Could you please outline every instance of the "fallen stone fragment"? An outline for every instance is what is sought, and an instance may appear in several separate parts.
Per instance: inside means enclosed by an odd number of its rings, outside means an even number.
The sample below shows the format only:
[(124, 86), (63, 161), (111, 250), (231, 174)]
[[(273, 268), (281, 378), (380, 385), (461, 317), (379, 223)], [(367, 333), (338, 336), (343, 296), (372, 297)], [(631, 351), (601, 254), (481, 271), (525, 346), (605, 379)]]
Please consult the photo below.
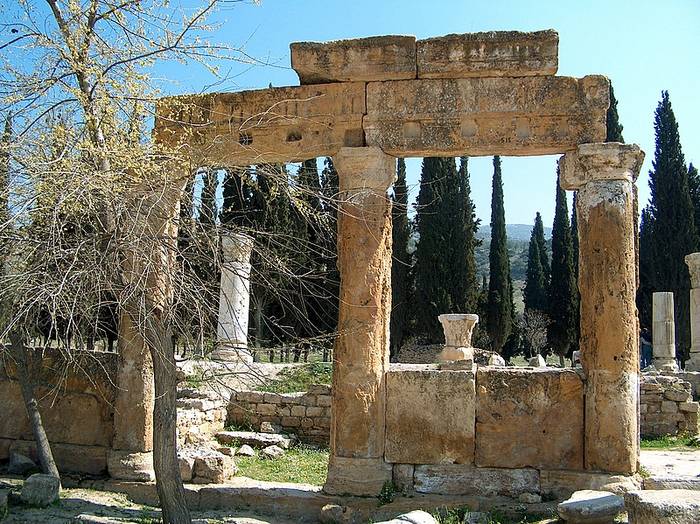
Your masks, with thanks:
[(536, 504), (542, 502), (542, 499), (540, 495), (533, 493), (526, 492), (521, 494), (518, 498), (520, 502), (528, 504)]
[(546, 367), (547, 365), (545, 359), (540, 355), (536, 355), (536, 356), (529, 359), (528, 364), (529, 367)]
[(255, 450), (250, 446), (246, 444), (245, 444), (239, 448), (236, 452), (236, 455), (242, 456), (253, 457), (255, 456)]
[(255, 448), (262, 448), (274, 445), (287, 450), (291, 444), (291, 439), (283, 435), (244, 431), (223, 431), (216, 434), (216, 438), (223, 444), (230, 445), (235, 444), (248, 445)]
[(351, 508), (334, 504), (328, 504), (323, 506), (320, 512), (319, 521), (322, 524), (347, 524), (356, 522), (358, 520), (357, 515), (357, 511)]
[(230, 456), (234, 456), (236, 451), (236, 449), (232, 447), (226, 446), (221, 446), (216, 448), (217, 451), (225, 455)]
[(193, 473), (193, 482), (198, 483), (221, 483), (235, 475), (237, 471), (236, 465), (233, 459), (216, 451), (210, 450), (204, 450), (195, 456), (195, 461)]
[(557, 510), (560, 517), (564, 521), (577, 524), (582, 523), (600, 524), (612, 522), (616, 515), (624, 511), (625, 507), (624, 502), (622, 497), (606, 491), (584, 490), (575, 492), (568, 500), (561, 503), (557, 506)]
[(506, 363), (504, 359), (499, 355), (494, 354), (489, 357), (488, 364), (490, 366), (506, 366)]
[(433, 516), (426, 512), (421, 510), (416, 510), (405, 514), (400, 515), (393, 519), (376, 523), (377, 524), (408, 524), (406, 523), (415, 524), (437, 524), (437, 520)]
[(181, 478), (183, 482), (188, 482), (192, 480), (195, 461), (195, 458), (193, 454), (182, 452), (178, 452), (178, 462)]
[(630, 524), (650, 524), (655, 523), (676, 524), (695, 524), (700, 522), (700, 497), (697, 490), (672, 489), (670, 490), (653, 490), (635, 491), (625, 494), (624, 498)]
[(60, 482), (58, 478), (52, 475), (40, 474), (34, 474), (27, 479), (22, 487), (20, 496), (23, 503), (28, 505), (40, 507), (46, 507), (59, 499)]
[(483, 512), (470, 512), (464, 515), (463, 524), (490, 524), (491, 520), (489, 513)]
[(34, 470), (39, 469), (35, 462), (26, 456), (16, 452), (10, 452), (9, 461), (7, 469), (7, 472), (11, 474), (23, 476)]
[(284, 455), (284, 450), (276, 445), (272, 445), (265, 448), (261, 452), (264, 458), (275, 459)]

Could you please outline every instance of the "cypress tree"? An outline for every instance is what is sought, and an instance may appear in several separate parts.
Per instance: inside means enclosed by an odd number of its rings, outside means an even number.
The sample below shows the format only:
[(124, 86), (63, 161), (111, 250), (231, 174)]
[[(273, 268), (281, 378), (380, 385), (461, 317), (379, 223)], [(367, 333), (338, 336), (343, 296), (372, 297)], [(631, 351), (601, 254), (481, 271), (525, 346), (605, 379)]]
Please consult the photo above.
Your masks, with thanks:
[(423, 159), (420, 189), (417, 204), (417, 224), (419, 239), (416, 251), (416, 284), (417, 302), (421, 308), (415, 312), (418, 327), (431, 343), (439, 343), (442, 339), (442, 330), (437, 318), (439, 314), (453, 311), (452, 297), (454, 293), (452, 269), (456, 250), (454, 240), (455, 205), (458, 186), (456, 167), (454, 158), (433, 158)]
[(218, 170), (209, 168), (203, 172), (203, 184), (201, 193), (201, 197), (199, 219), (200, 224), (208, 231), (214, 227), (218, 218), (218, 209), (216, 201), (216, 193), (218, 185)]
[(512, 286), (510, 272), (510, 265), (507, 247), (506, 229), (500, 156), (495, 156), (493, 160), (494, 170), (492, 183), (491, 220), (491, 239), (489, 255), (490, 274), (489, 281), (489, 291), (487, 311), (487, 324), (493, 351), (502, 352), (512, 330)]
[(451, 291), (451, 299), (453, 312), (466, 313), (475, 313), (477, 305), (479, 288), (475, 255), (475, 248), (481, 243), (476, 237), (479, 221), (476, 217), (475, 205), (472, 200), (468, 168), (468, 157), (461, 157), (459, 169), (457, 173), (458, 181), (458, 191), (455, 196), (456, 203), (454, 216), (453, 237), (454, 254), (450, 261), (453, 285)]
[(654, 263), (652, 249), (653, 228), (654, 220), (650, 209), (647, 205), (641, 212), (640, 227), (639, 277), (640, 283), (637, 293), (637, 305), (639, 313), (640, 327), (652, 331), (652, 299), (654, 275)]
[(697, 251), (698, 239), (694, 221), (694, 211), (691, 200), (687, 169), (682, 151), (677, 124), (668, 93), (664, 91), (655, 113), (654, 125), (656, 137), (656, 145), (654, 158), (649, 176), (649, 184), (651, 192), (650, 209), (654, 224), (651, 233), (651, 251), (654, 262), (654, 269), (651, 288), (655, 291), (670, 291), (674, 292), (677, 353), (682, 360), (687, 360), (690, 344), (689, 315), (689, 275), (684, 259), (685, 255)]
[(406, 183), (406, 168), (404, 158), (399, 158), (397, 162), (397, 179), (394, 184), (392, 198), (392, 307), (390, 323), (390, 352), (392, 359), (396, 356), (401, 346), (406, 333), (409, 289), (409, 282), (410, 256), (408, 252), (408, 245), (410, 234), (408, 215), (408, 191)]
[[(542, 222), (540, 213), (536, 212), (535, 225), (532, 230), (528, 251), (528, 255), (526, 275), (526, 281), (524, 291), (524, 304), (526, 310), (538, 310), (544, 313), (548, 311), (548, 286), (546, 274), (542, 262), (543, 258), (541, 249), (542, 250), (544, 239)], [(542, 242), (538, 238), (541, 230)]]
[(559, 176), (557, 172), (555, 214), (552, 233), (552, 267), (549, 306), (549, 314), (551, 322), (549, 327), (548, 340), (553, 350), (558, 354), (563, 366), (563, 358), (571, 352), (573, 347), (577, 346), (578, 328), (578, 299), (576, 285), (576, 275), (574, 267), (574, 251), (569, 219), (566, 195), (559, 183)]
[(323, 251), (323, 263), (325, 268), (324, 295), (324, 328), (329, 332), (335, 331), (337, 326), (340, 278), (337, 266), (337, 223), (339, 180), (331, 157), (325, 157), (324, 166), (321, 172), (321, 189), (323, 209), (322, 219), (324, 224)]
[(610, 104), (606, 114), (606, 123), (607, 133), (605, 142), (618, 142), (625, 143), (622, 135), (623, 127), (620, 123), (617, 108), (617, 101), (614, 94), (612, 83), (609, 83), (609, 92)]
[(700, 235), (700, 176), (696, 167), (690, 162), (688, 169), (688, 180), (691, 199), (694, 211), (694, 222), (696, 230)]
[(545, 241), (543, 222), (539, 213), (537, 211), (533, 229), (533, 231), (538, 245), (540, 257), (540, 264), (541, 264), (545, 280), (545, 287), (549, 286), (551, 271), (546, 239)]

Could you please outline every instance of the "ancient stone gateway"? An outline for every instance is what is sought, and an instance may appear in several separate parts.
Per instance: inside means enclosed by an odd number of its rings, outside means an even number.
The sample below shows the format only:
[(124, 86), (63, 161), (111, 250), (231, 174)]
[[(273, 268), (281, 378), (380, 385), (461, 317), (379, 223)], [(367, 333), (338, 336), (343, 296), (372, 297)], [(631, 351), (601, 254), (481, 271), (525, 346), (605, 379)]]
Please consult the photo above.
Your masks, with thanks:
[[(602, 76), (556, 77), (558, 36), (553, 30), (534, 33), (498, 32), (448, 36), (419, 41), (412, 37), (392, 36), (333, 42), (291, 44), (292, 63), (301, 78), (302, 86), (168, 98), (159, 102), (155, 134), (158, 141), (187, 146), (195, 163), (225, 167), (298, 161), (319, 156), (333, 156), (340, 180), (340, 208), (338, 228), (338, 264), (341, 276), (339, 327), (334, 366), (330, 464), (326, 492), (375, 496), (388, 479), (424, 493), (518, 494), (527, 491), (558, 492), (564, 484), (586, 486), (602, 473), (632, 474), (638, 470), (638, 342), (636, 329), (633, 185), (644, 157), (638, 146), (604, 142), (609, 80)], [(560, 177), (563, 188), (578, 191), (581, 311), (581, 354), (583, 378), (575, 370), (480, 368), (473, 370), (447, 370), (434, 366), (389, 366), (391, 211), (386, 192), (395, 178), (395, 157), (481, 155), (560, 155)]]

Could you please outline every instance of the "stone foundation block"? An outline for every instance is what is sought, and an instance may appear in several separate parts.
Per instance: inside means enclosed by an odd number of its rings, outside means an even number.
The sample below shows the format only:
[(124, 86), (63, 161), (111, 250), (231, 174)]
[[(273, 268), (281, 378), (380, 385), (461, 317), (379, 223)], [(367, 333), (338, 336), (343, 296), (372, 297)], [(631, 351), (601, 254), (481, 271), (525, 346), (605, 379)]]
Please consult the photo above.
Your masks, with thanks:
[(631, 492), (625, 495), (625, 506), (627, 510), (630, 524), (655, 524), (659, 523), (680, 524), (695, 524), (700, 521), (700, 498), (697, 491), (693, 490), (672, 489), (659, 491), (649, 490)]
[(392, 471), (392, 481), (395, 488), (403, 493), (409, 493), (414, 491), (414, 464), (394, 464)]
[(155, 474), (153, 468), (153, 456), (151, 452), (135, 452), (112, 450), (109, 455), (108, 460), (108, 470), (111, 477), (115, 479), (131, 481), (148, 482), (155, 480)]
[(516, 468), (528, 467), (579, 470), (583, 469), (584, 401), (582, 380), (574, 370), (496, 368), (480, 367), (477, 373), (476, 392), (476, 465), (480, 467), (493, 467)]
[(385, 483), (392, 480), (392, 466), (380, 458), (360, 458), (338, 457), (330, 456), (328, 476), (323, 489), (325, 493), (336, 495), (354, 495), (375, 496), (379, 494)]
[(414, 475), (414, 487), (417, 492), (422, 493), (453, 495), (473, 495), (492, 496), (499, 495), (517, 497), (523, 493), (540, 493), (540, 473), (534, 469), (517, 469), (479, 468), (467, 465), (448, 464), (415, 466)]
[(397, 463), (432, 464), (448, 462), (473, 464), (474, 455), (475, 385), (473, 373), (464, 371), (441, 371), (418, 365), (392, 365), (386, 376), (387, 398), (387, 424), (385, 454), (386, 462)]
[(599, 490), (610, 491), (618, 494), (642, 488), (641, 479), (636, 476), (616, 475), (578, 471), (556, 470), (540, 470), (540, 482), (542, 494), (550, 496), (560, 500), (570, 497), (574, 492), (582, 490)]

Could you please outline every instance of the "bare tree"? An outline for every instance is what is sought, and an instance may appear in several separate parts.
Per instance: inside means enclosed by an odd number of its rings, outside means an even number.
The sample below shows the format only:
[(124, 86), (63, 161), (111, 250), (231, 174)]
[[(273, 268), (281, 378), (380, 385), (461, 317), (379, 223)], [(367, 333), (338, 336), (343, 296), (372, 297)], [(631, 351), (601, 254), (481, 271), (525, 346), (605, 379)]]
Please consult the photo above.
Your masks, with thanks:
[(551, 321), (547, 315), (539, 310), (527, 309), (519, 320), (521, 331), (528, 347), (530, 351), (530, 356), (534, 356), (540, 354), (547, 344), (547, 329)]

